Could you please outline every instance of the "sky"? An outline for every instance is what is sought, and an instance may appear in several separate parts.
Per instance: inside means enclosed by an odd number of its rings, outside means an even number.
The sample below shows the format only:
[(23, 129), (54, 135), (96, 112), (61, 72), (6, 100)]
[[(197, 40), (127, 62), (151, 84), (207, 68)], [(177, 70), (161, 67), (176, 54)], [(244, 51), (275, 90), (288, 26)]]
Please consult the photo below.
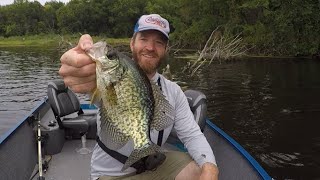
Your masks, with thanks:
[[(0, 4), (1, 6), (11, 4), (15, 1), (13, 0), (0, 0)], [(32, 1), (37, 1), (41, 3), (43, 5), (46, 3), (44, 2), (49, 2), (53, 0), (27, 0), (31, 2)], [(59, 2), (64, 2), (65, 3), (71, 1), (69, 0), (56, 0), (57, 2), (61, 1)]]

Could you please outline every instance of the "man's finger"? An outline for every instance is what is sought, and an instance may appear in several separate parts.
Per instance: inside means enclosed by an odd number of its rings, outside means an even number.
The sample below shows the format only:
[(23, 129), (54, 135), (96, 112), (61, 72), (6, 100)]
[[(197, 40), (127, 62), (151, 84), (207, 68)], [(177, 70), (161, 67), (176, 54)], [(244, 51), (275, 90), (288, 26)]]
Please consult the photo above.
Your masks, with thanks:
[(94, 75), (89, 75), (91, 76), (83, 77), (76, 77), (68, 76), (64, 77), (64, 81), (67, 86), (71, 86), (87, 83), (93, 81), (95, 82), (96, 80), (96, 76)]
[(96, 64), (94, 63), (89, 64), (80, 68), (79, 68), (62, 63), (62, 65), (59, 70), (59, 74), (64, 77), (67, 76), (85, 77), (93, 75), (95, 75), (95, 72)]
[(83, 84), (75, 85), (71, 87), (70, 87), (73, 92), (78, 93), (93, 93), (91, 92), (95, 89), (96, 85), (95, 81), (90, 81), (92, 82), (88, 82)]

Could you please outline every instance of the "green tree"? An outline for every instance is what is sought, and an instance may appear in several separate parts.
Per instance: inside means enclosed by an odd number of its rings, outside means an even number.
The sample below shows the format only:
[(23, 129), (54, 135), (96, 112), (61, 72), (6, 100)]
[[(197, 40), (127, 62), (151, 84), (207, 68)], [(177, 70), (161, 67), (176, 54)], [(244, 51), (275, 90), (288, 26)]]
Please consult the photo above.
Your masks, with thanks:
[(14, 4), (18, 4), (27, 3), (30, 1), (26, 0), (14, 0)]
[[(38, 34), (42, 32), (39, 30), (47, 31), (47, 28), (44, 26), (43, 28), (42, 24), (45, 24), (45, 12), (43, 6), (37, 1), (35, 1), (33, 2), (26, 3), (27, 6), (23, 7), (26, 9), (23, 9), (24, 13), (25, 13), (26, 21), (24, 24), (24, 25), (26, 29), (26, 34)], [(38, 26), (40, 25), (41, 27)]]
[(56, 12), (57, 12), (59, 8), (63, 7), (65, 5), (61, 2), (52, 1), (50, 2), (46, 2), (44, 6), (45, 19), (45, 26), (48, 27), (49, 32), (56, 32), (58, 28)]
[(267, 19), (266, 24), (269, 25), (271, 31), (274, 37), (273, 39), (275, 46), (276, 51), (280, 54), (295, 55), (305, 55), (312, 54), (319, 50), (320, 39), (319, 35), (320, 29), (319, 24), (320, 20), (319, 11), (319, 2), (312, 0), (300, 1), (302, 0), (294, 0), (290, 1), (281, 1), (281, 3), (276, 3), (269, 5), (272, 7), (266, 15)]
[(203, 47), (211, 33), (215, 29), (219, 27), (220, 33), (228, 37), (236, 35), (240, 33), (245, 43), (251, 48), (250, 52), (255, 54), (274, 55), (309, 55), (314, 54), (320, 51), (320, 38), (319, 34), (320, 30), (320, 1), (316, 0), (284, 0), (282, 1), (272, 0), (153, 0), (72, 0), (66, 4), (54, 1), (48, 2), (43, 6), (36, 1), (29, 2), (28, 0), (14, 0), (14, 4), (5, 6), (0, 6), (0, 35), (5, 36), (21, 36), (30, 34), (49, 33), (64, 33), (68, 34), (77, 33), (89, 33), (93, 35), (105, 35), (111, 37), (131, 37), (134, 24), (141, 15), (147, 13), (156, 13), (168, 19), (171, 25), (171, 30), (170, 39), (174, 44), (178, 43), (183, 47), (199, 48)]
[(112, 34), (116, 37), (130, 37), (132, 34), (135, 23), (141, 15), (145, 13), (145, 11), (146, 1), (140, 0), (117, 0), (112, 3), (109, 7), (110, 7), (110, 16), (108, 16), (109, 23), (112, 30)]
[(149, 1), (147, 8), (148, 12), (159, 13), (165, 17), (169, 19), (173, 27), (171, 28), (173, 31), (171, 38), (176, 41), (180, 41), (182, 46), (198, 47), (204, 45), (211, 32), (217, 27), (224, 24), (228, 16), (228, 5), (225, 1), (221, 0), (217, 0), (213, 1), (209, 0), (180, 0), (176, 1), (164, 0), (157, 0), (153, 1)]

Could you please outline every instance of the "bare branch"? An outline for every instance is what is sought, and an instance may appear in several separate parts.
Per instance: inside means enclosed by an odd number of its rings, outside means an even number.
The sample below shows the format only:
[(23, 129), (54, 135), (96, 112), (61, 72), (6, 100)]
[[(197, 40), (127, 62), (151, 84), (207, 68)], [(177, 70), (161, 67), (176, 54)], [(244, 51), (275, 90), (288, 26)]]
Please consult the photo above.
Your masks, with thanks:
[(222, 60), (234, 59), (237, 58), (245, 54), (245, 53), (248, 49), (242, 43), (243, 39), (240, 37), (240, 33), (234, 36), (226, 37), (220, 34), (220, 31), (217, 30), (221, 27), (218, 27), (214, 30), (213, 30), (210, 36), (196, 61), (192, 64), (190, 68), (193, 69), (191, 75), (192, 75), (203, 66), (203, 64), (207, 62), (209, 58), (209, 64), (213, 62), (211, 61), (217, 60), (221, 61), (220, 62), (221, 64)]

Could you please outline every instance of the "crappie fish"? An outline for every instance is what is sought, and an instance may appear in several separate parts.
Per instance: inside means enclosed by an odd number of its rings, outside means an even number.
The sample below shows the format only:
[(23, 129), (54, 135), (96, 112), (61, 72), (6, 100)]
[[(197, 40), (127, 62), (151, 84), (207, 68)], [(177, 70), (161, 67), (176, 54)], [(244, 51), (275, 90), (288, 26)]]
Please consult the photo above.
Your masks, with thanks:
[(124, 170), (139, 160), (149, 155), (161, 152), (160, 147), (152, 142), (149, 137), (150, 129), (161, 130), (172, 124), (174, 115), (173, 108), (165, 98), (160, 89), (155, 83), (151, 82), (137, 63), (121, 53), (114, 50), (104, 42), (98, 42), (92, 46), (94, 47), (86, 53), (96, 62), (96, 70), (97, 88), (92, 97), (93, 102), (102, 99), (102, 106), (100, 110), (101, 120), (101, 126), (100, 137), (102, 141), (109, 149), (116, 150), (122, 147), (129, 141), (133, 140), (133, 150), (122, 168)]

